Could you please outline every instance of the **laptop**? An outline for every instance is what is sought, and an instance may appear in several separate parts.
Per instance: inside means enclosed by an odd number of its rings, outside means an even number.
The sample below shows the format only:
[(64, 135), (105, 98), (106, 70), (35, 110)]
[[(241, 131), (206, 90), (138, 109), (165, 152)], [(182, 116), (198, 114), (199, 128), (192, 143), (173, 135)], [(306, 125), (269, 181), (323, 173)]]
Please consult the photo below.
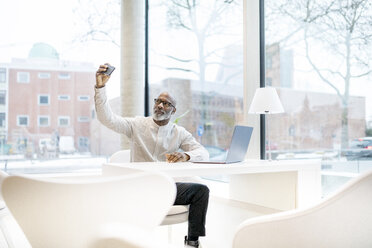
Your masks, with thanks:
[(227, 154), (226, 159), (223, 161), (212, 161), (214, 160), (206, 161), (193, 161), (193, 163), (215, 164), (227, 164), (240, 162), (244, 160), (248, 147), (251, 137), (253, 131), (253, 127), (245, 126), (235, 126), (233, 134)]

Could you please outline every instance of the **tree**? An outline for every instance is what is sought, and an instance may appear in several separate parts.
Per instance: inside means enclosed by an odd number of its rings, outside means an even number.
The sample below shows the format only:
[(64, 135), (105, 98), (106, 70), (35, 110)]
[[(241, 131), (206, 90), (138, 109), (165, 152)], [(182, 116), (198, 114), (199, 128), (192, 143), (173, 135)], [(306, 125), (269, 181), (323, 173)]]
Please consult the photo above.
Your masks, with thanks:
[[(282, 16), (286, 20), (287, 24), (293, 24), (293, 28), (284, 36), (276, 38), (284, 45), (290, 42), (304, 42), (305, 51), (305, 55), (309, 64), (321, 80), (334, 90), (340, 99), (342, 105), (341, 126), (341, 148), (348, 148), (348, 112), (350, 93), (350, 85), (357, 79), (369, 75), (372, 71), (371, 67), (372, 19), (372, 2), (368, 0), (284, 0), (279, 3), (277, 2), (269, 7), (271, 18)], [(330, 64), (324, 56), (316, 58), (312, 51), (331, 55), (333, 59)]]
[(120, 0), (90, 1), (92, 0), (78, 0), (78, 7), (74, 8), (74, 13), (76, 17), (76, 21), (79, 22), (78, 27), (82, 27), (78, 32), (75, 41), (81, 43), (92, 41), (110, 43), (120, 48)]
[[(231, 27), (236, 26), (236, 22), (230, 18), (235, 15), (234, 11), (240, 10), (237, 1), (231, 0), (165, 0), (151, 6), (167, 6), (167, 25), (172, 30), (184, 30), (195, 36), (198, 50), (196, 58), (183, 58), (176, 55), (168, 54), (162, 55), (183, 66), (169, 67), (165, 68), (168, 70), (176, 70), (189, 72), (197, 75), (200, 82), (204, 84), (205, 78), (206, 68), (211, 65), (218, 65), (236, 68), (238, 72), (242, 73), (242, 63), (227, 65), (220, 61), (227, 46), (232, 44), (224, 43), (221, 47), (211, 46), (209, 39), (223, 36)], [(81, 42), (95, 41), (112, 43), (116, 46), (120, 46), (120, 0), (110, 0), (103, 2), (99, 1), (79, 0), (79, 7), (74, 10), (78, 20), (86, 24), (75, 40)], [(234, 73), (225, 79), (227, 84), (236, 74)], [(192, 69), (194, 62), (198, 65), (196, 70)], [(225, 17), (232, 12), (228, 22)]]
[(198, 69), (192, 72), (198, 76), (200, 83), (204, 83), (206, 79), (205, 78), (206, 68), (210, 65), (218, 64), (225, 66), (238, 66), (236, 65), (226, 65), (212, 57), (216, 56), (221, 56), (221, 51), (226, 50), (226, 43), (219, 47), (213, 46), (207, 46), (208, 40), (226, 34), (229, 28), (237, 24), (233, 22), (227, 22), (225, 15), (235, 11), (238, 6), (237, 1), (217, 0), (210, 1), (202, 0), (169, 0), (164, 2), (168, 7), (167, 15), (168, 27), (175, 29), (181, 29), (188, 32), (195, 37), (197, 45), (197, 58), (182, 58), (171, 56), (167, 56), (175, 61), (185, 64), (185, 66), (174, 68), (171, 69), (181, 70), (185, 70), (188, 64), (195, 62), (198, 64)]
[[(226, 84), (235, 79), (237, 75), (242, 74), (242, 61), (234, 60), (226, 60), (226, 50), (235, 51), (238, 49), (231, 49), (231, 45), (240, 46), (242, 51), (241, 35), (237, 36), (231, 35), (231, 30), (237, 27), (237, 21), (242, 21), (242, 12), (238, 1), (234, 0), (159, 0), (161, 1), (150, 2), (150, 16), (151, 14), (151, 8), (162, 7), (166, 7), (167, 28), (172, 32), (181, 31), (183, 35), (194, 36), (195, 53), (189, 53), (187, 57), (183, 57), (178, 54), (170, 54), (166, 52), (161, 55), (169, 60), (169, 65), (159, 65), (168, 71), (176, 71), (189, 73), (191, 79), (196, 77), (203, 89), (206, 81), (206, 73), (208, 69), (213, 66), (227, 67), (231, 68), (227, 76), (224, 77), (224, 83)], [(86, 41), (105, 41), (119, 46), (119, 43), (112, 34), (119, 31), (119, 27), (109, 24), (107, 20), (107, 16), (113, 16), (119, 20), (120, 11), (109, 13), (105, 13), (112, 11), (110, 7), (104, 11), (97, 7), (89, 6), (86, 11), (82, 12), (81, 17), (88, 24), (85, 31), (80, 35), (79, 40)], [(201, 124), (207, 123), (207, 107), (209, 98), (202, 89), (201, 96)], [(120, 9), (120, 0), (110, 0), (115, 7), (114, 9)], [(228, 55), (233, 56), (239, 55), (242, 56), (241, 50), (239, 53)], [(227, 34), (230, 40), (225, 39)], [(98, 6), (103, 3), (98, 1)], [(231, 39), (233, 36), (235, 40)]]
[[(193, 36), (196, 44), (196, 49), (195, 54), (190, 54), (188, 58), (171, 55), (166, 55), (176, 66), (167, 69), (182, 71), (186, 71), (196, 75), (202, 89), (201, 94), (201, 118), (199, 121), (204, 127), (206, 131), (203, 136), (204, 143), (217, 145), (216, 132), (211, 132), (211, 127), (207, 115), (209, 100), (213, 98), (205, 92), (206, 75), (208, 67), (217, 65), (221, 68), (229, 67), (233, 68), (224, 79), (224, 84), (228, 84), (229, 81), (234, 79), (238, 75), (242, 73), (242, 61), (235, 59), (242, 52), (235, 49), (231, 49), (231, 46), (239, 46), (241, 39), (237, 38), (232, 44), (224, 41), (229, 35), (231, 38), (233, 28), (239, 26), (237, 22), (240, 21), (237, 17), (241, 16), (241, 9), (238, 1), (230, 0), (165, 0), (164, 3), (167, 7), (167, 24), (169, 29), (174, 30), (180, 30), (187, 35)], [(227, 56), (235, 58), (229, 62)], [(231, 51), (239, 51), (232, 55)], [(225, 121), (225, 119), (220, 120)]]

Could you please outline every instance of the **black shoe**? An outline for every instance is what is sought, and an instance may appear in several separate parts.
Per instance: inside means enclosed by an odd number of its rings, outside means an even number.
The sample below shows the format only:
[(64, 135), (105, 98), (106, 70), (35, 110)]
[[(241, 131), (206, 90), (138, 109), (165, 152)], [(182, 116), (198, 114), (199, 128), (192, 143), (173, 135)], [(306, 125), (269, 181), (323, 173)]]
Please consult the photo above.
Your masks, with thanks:
[(201, 248), (199, 245), (200, 245), (198, 240), (194, 241), (189, 240), (188, 241), (187, 236), (185, 236), (185, 242), (184, 240), (185, 247), (188, 247)]

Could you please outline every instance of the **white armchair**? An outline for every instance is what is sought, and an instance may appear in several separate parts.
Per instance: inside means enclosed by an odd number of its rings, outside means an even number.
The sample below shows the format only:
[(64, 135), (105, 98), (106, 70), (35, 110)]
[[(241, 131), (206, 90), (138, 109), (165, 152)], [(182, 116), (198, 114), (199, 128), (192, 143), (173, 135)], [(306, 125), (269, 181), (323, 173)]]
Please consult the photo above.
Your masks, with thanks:
[[(189, 205), (175, 205), (170, 208), (170, 210), (160, 225), (168, 225), (168, 241), (170, 242), (172, 238), (172, 229), (170, 225), (182, 223), (188, 221)], [(111, 175), (120, 175), (140, 172), (141, 170), (133, 168), (125, 168), (118, 166), (103, 165), (102, 170), (102, 175), (106, 176)], [(130, 162), (130, 150), (123, 150), (116, 152), (110, 157), (109, 162), (112, 163), (121, 163)], [(192, 177), (189, 182), (195, 182)]]
[(364, 248), (368, 248), (372, 247), (372, 198), (371, 194), (372, 186), (372, 171), (356, 178), (349, 183), (335, 194), (316, 205), (307, 209), (290, 211), (276, 214), (249, 219), (241, 224), (235, 234), (233, 242), (233, 248), (269, 248), (273, 247), (280, 248), (329, 248), (333, 247), (342, 248), (349, 248), (353, 247)]
[[(151, 230), (160, 224), (174, 202), (176, 190), (173, 181), (165, 175), (158, 173), (141, 172), (134, 174), (111, 177), (93, 178), (68, 178), (38, 179), (22, 176), (9, 176), (3, 179), (1, 190), (5, 203), (25, 234), (32, 247), (44, 248), (80, 248), (84, 247), (89, 248), (119, 247), (123, 248), (158, 247), (154, 244), (145, 243)], [(150, 184), (152, 187), (143, 187)]]

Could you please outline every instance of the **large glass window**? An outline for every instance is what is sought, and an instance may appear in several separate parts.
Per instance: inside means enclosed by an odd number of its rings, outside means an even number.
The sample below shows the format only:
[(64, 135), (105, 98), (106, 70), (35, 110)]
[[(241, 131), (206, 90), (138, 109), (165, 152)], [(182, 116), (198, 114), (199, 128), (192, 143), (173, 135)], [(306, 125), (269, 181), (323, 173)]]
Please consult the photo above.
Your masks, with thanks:
[(223, 157), (230, 141), (227, 137), (232, 137), (233, 125), (243, 120), (243, 52), (242, 1), (218, 1), (214, 0), (192, 1), (169, 1), (151, 0), (149, 11), (149, 62), (150, 94), (151, 111), (153, 106), (153, 98), (163, 91), (169, 91), (177, 100), (177, 111), (173, 120), (191, 132), (202, 144), (206, 146), (212, 156), (218, 156)]
[[(7, 159), (7, 172), (50, 173), (74, 171), (89, 167), (99, 167), (108, 155), (121, 148), (104, 152), (90, 151), (90, 145), (102, 142), (103, 135), (95, 135), (103, 131), (97, 120), (90, 119), (93, 103), (95, 73), (99, 65), (108, 62), (116, 66), (117, 70), (111, 77), (108, 92), (109, 100), (119, 96), (120, 54), (119, 40), (120, 14), (120, 1), (113, 0), (101, 1), (82, 0), (50, 1), (38, 0), (33, 1), (21, 0), (2, 2), (0, 10), (0, 30), (6, 35), (1, 37), (0, 54), (0, 83), (8, 85), (1, 86), (0, 97), (1, 125), (0, 160)], [(84, 159), (89, 160), (83, 163), (81, 154), (66, 151), (74, 151), (78, 143), (82, 148), (77, 152), (84, 153)], [(57, 159), (50, 163), (38, 163), (45, 159)], [(23, 159), (23, 163), (13, 161)]]
[(265, 10), (266, 68), (266, 82), (277, 89), (285, 110), (285, 114), (271, 115), (267, 117), (267, 125), (271, 147), (274, 157), (278, 159), (305, 159), (314, 158), (322, 160), (324, 194), (328, 193), (333, 190), (335, 185), (343, 183), (354, 175), (372, 169), (372, 150), (368, 144), (371, 139), (372, 101), (371, 80), (372, 62), (372, 7), (369, 0), (333, 1), (329, 0), (321, 1), (314, 1), (266, 0)]

